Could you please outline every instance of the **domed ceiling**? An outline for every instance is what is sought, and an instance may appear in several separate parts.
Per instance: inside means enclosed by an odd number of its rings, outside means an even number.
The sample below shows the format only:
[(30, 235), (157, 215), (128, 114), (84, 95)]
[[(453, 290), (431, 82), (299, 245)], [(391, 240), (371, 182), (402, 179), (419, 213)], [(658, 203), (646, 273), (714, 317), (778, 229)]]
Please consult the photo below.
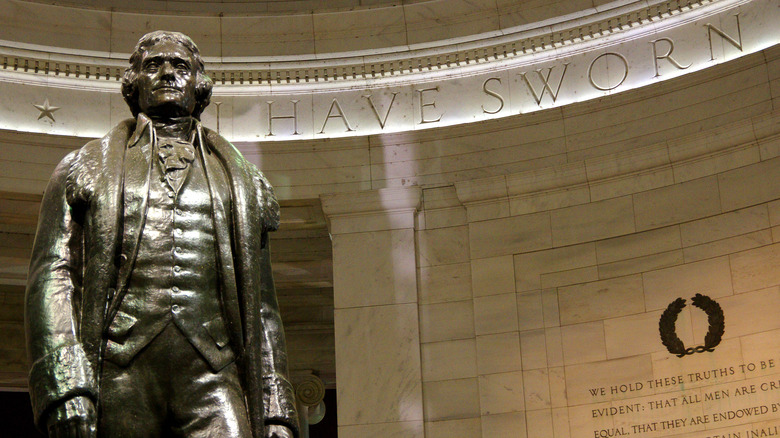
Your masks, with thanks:
[(214, 14), (226, 13), (245, 14), (269, 13), (274, 14), (315, 12), (400, 5), (404, 3), (420, 3), (433, 0), (419, 0), (415, 1), (403, 0), (228, 0), (224, 1), (170, 0), (150, 0), (129, 2), (118, 0), (66, 0), (62, 1), (46, 0), (25, 0), (32, 2), (65, 6), (140, 13), (161, 13)]

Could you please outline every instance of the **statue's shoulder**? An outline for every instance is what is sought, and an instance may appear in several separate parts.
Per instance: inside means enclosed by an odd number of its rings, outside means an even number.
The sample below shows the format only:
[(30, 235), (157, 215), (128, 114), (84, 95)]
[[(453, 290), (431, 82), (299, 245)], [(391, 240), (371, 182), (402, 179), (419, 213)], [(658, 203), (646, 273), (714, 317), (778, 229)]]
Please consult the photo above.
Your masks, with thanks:
[(121, 122), (102, 138), (90, 140), (82, 147), (69, 153), (61, 162), (58, 167), (58, 171), (65, 174), (66, 193), (70, 204), (87, 200), (100, 184), (98, 182), (101, 176), (120, 171), (120, 169), (111, 169), (112, 166), (121, 166), (124, 150), (129, 137), (135, 128), (135, 119), (128, 119)]
[(89, 141), (80, 148), (71, 153), (80, 161), (104, 161), (114, 155), (122, 154), (126, 146), (127, 142), (135, 128), (136, 119), (126, 119), (115, 126), (103, 137)]
[(245, 158), (233, 144), (216, 132), (204, 127), (203, 132), (206, 141), (221, 157), (226, 166), (226, 170), (231, 173), (231, 178), (234, 182), (240, 175), (244, 175), (244, 183), (251, 186), (257, 198), (265, 230), (278, 230), (279, 222), (279, 205), (273, 187), (259, 168)]
[(235, 160), (243, 165), (246, 160), (240, 152), (231, 142), (215, 131), (204, 126), (202, 129), (203, 134), (207, 143), (226, 159)]

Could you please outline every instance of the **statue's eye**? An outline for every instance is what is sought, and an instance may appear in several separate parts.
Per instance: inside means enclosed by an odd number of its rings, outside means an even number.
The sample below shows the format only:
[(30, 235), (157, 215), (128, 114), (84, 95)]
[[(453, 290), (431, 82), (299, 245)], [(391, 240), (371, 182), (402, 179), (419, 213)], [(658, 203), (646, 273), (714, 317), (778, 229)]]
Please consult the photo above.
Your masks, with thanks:
[(155, 72), (159, 69), (159, 65), (155, 62), (149, 62), (144, 65), (144, 70), (147, 71), (151, 72)]

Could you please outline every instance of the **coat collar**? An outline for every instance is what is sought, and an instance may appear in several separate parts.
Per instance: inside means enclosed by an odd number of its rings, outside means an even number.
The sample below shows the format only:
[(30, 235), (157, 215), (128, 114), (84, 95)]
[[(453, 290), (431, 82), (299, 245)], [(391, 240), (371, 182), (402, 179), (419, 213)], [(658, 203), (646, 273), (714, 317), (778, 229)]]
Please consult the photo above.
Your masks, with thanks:
[[(141, 145), (146, 145), (153, 144), (156, 140), (157, 136), (152, 119), (144, 113), (139, 113), (136, 119), (136, 124), (135, 129), (129, 138), (126, 145), (128, 149), (140, 144)], [(194, 130), (196, 134), (193, 144), (197, 147), (204, 144), (204, 136), (202, 124), (199, 120), (193, 118), (195, 125)], [(210, 152), (207, 147), (203, 149), (210, 154)]]

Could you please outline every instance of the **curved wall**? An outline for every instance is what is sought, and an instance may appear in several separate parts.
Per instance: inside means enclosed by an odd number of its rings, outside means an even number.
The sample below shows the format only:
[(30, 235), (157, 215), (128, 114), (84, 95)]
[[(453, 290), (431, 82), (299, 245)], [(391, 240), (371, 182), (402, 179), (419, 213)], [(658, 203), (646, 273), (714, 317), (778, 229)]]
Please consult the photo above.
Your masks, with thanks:
[[(780, 147), (778, 101), (780, 51), (776, 48), (654, 87), (517, 119), (513, 127), (487, 122), (401, 142), (398, 136), (370, 138), (372, 157), (383, 162), (370, 167), (374, 191), (321, 196), (333, 239), (337, 369), (351, 378), (339, 381), (339, 436), (428, 437), (659, 437), (772, 436), (780, 425), (777, 403), (780, 329), (774, 313), (780, 302)], [(667, 308), (679, 297), (688, 303), (670, 326), (687, 349), (719, 340), (713, 351), (679, 356), (668, 350), (660, 333)], [(697, 293), (713, 299), (706, 313), (690, 303)], [(387, 179), (387, 168), (409, 172)]]
[[(235, 141), (237, 147), (266, 173), (283, 201), (321, 200), (332, 240), (339, 426), (341, 437), (482, 437), (569, 438), (613, 436), (694, 438), (774, 436), (779, 428), (780, 324), (775, 316), (780, 296), (780, 46), (768, 42), (753, 53), (744, 53), (667, 80), (656, 80), (627, 91), (580, 101), (574, 98), (527, 113), (437, 128), (404, 130), (394, 133), (276, 141)], [(35, 212), (20, 209), (41, 193), (56, 162), (86, 138), (9, 130), (0, 130), (0, 192), (3, 197), (3, 279), (24, 282), (26, 257), (21, 250), (31, 239), (28, 223)], [(665, 346), (658, 330), (665, 310), (679, 297), (687, 301), (672, 327), (686, 348), (704, 345), (713, 329), (720, 341), (712, 350), (678, 357)], [(95, 110), (81, 115), (108, 126), (125, 117), (124, 104), (115, 92), (91, 91)], [(19, 86), (10, 94), (26, 99), (23, 104), (0, 100), (3, 111), (36, 118), (41, 88)], [(708, 306), (711, 315), (724, 314), (724, 332), (690, 301), (697, 293), (711, 297), (721, 310)], [(262, 123), (226, 106), (221, 123)], [(24, 369), (23, 353), (10, 349), (14, 368)], [(47, 77), (49, 93), (70, 82)], [(734, 37), (732, 14), (718, 24)], [(723, 53), (736, 47), (716, 34)], [(777, 33), (764, 32), (765, 41), (777, 41)], [(766, 1), (773, 18), (778, 5)], [(687, 34), (672, 36), (682, 46)]]

